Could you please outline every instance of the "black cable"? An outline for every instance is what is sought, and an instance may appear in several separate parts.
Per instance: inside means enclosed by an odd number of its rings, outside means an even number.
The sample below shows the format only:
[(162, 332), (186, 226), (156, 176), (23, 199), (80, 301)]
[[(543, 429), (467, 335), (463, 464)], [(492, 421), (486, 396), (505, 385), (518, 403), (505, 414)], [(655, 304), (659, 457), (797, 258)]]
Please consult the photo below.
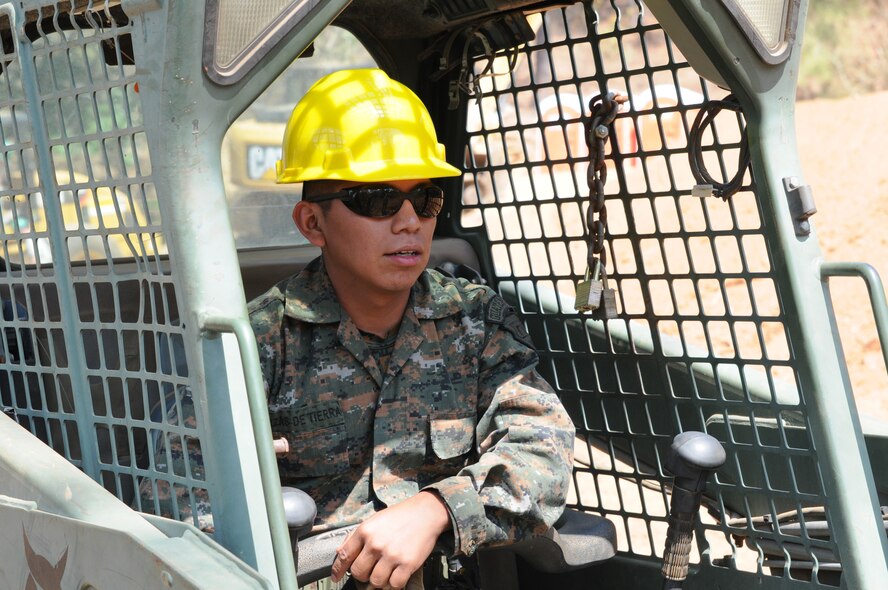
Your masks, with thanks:
[[(703, 133), (707, 127), (713, 125), (716, 117), (724, 108), (742, 114), (742, 109), (739, 103), (732, 94), (722, 100), (711, 100), (701, 107), (694, 121), (688, 136), (688, 152), (691, 171), (697, 183), (711, 185), (714, 195), (726, 200), (740, 190), (745, 173), (750, 163), (747, 139), (745, 129), (741, 130), (740, 151), (738, 159), (738, 169), (734, 177), (725, 183), (716, 182), (709, 173), (704, 163), (701, 143)], [(713, 127), (713, 138), (717, 137)]]

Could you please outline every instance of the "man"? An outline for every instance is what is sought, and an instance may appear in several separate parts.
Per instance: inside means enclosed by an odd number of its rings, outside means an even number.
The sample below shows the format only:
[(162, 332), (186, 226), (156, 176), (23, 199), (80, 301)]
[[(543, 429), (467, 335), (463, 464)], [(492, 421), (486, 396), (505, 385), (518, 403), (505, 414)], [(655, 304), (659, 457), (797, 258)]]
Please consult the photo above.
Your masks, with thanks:
[(561, 514), (569, 484), (574, 428), (556, 396), (536, 371), (537, 356), (519, 319), (500, 297), (487, 288), (426, 271), (437, 215), (443, 207), (443, 192), (428, 179), (460, 175), (445, 159), (428, 112), (414, 93), (379, 70), (352, 70), (333, 73), (315, 84), (295, 108), (287, 127), (277, 172), (279, 183), (303, 182), (303, 198), (293, 209), (293, 220), (307, 240), (321, 249), (322, 255), (297, 276), (281, 283), (250, 304), (250, 317), (258, 342), (274, 436), (287, 436), (292, 451), (279, 462), (282, 483), (305, 490), (318, 504), (315, 531), (362, 523), (339, 549), (333, 567), (334, 581), (348, 573), (379, 588), (402, 588), (431, 553), (440, 535), (450, 532), (457, 553), (472, 554), (479, 546), (502, 544), (545, 531)]

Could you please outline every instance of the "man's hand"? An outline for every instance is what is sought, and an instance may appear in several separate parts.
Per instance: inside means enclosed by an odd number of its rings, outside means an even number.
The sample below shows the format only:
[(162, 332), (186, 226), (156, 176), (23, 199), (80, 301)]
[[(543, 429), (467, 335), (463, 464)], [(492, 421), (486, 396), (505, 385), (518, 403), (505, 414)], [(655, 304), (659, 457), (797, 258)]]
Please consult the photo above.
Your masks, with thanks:
[(332, 579), (338, 582), (348, 570), (357, 580), (368, 581), (375, 588), (403, 589), (412, 574), (421, 567), (432, 551), (439, 536), (451, 527), (449, 513), (443, 501), (434, 492), (422, 491), (415, 496), (399, 504), (382, 510), (361, 524), (338, 549), (332, 568)]

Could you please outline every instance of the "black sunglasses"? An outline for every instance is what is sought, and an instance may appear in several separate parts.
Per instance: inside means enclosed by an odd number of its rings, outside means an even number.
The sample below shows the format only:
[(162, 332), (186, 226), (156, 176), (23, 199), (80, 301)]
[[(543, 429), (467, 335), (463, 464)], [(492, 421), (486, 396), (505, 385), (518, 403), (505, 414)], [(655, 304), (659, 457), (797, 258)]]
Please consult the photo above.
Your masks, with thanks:
[(443, 191), (440, 187), (433, 185), (426, 185), (415, 188), (408, 192), (403, 192), (394, 187), (386, 185), (361, 185), (348, 188), (332, 193), (310, 196), (306, 200), (310, 202), (316, 202), (340, 199), (347, 208), (359, 215), (372, 218), (383, 218), (391, 216), (399, 211), (406, 199), (410, 202), (418, 216), (426, 218), (434, 218), (442, 211), (444, 200)]

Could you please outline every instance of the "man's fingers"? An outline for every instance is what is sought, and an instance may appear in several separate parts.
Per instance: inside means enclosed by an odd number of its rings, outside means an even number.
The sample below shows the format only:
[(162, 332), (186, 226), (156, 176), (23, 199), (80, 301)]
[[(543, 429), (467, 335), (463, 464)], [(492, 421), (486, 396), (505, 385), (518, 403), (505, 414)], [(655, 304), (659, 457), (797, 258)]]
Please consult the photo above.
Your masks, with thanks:
[(345, 574), (349, 569), (352, 561), (347, 558), (347, 554), (338, 549), (336, 555), (336, 556), (331, 567), (331, 576), (334, 582), (338, 582)]
[[(376, 587), (405, 588), (412, 573), (421, 568), (431, 552), (439, 535), (450, 526), (450, 516), (445, 504), (435, 495), (429, 492), (421, 492), (415, 496), (401, 503), (380, 511), (356, 528), (354, 532), (339, 548), (333, 566), (333, 579), (338, 582), (349, 570), (356, 581), (370, 581)], [(408, 537), (402, 533), (406, 530), (412, 531)]]
[(403, 587), (394, 585), (390, 581), (393, 569), (391, 563), (386, 560), (381, 560), (376, 562), (368, 579), (368, 580), (373, 588), (394, 588), (399, 589)]
[(412, 571), (408, 568), (402, 565), (394, 569), (389, 578), (389, 584), (392, 588), (408, 590), (415, 590), (423, 588), (422, 576), (423, 572), (421, 567), (415, 571)]
[(348, 572), (354, 561), (361, 551), (363, 544), (358, 537), (354, 535), (352, 531), (346, 538), (342, 545), (336, 550), (336, 556), (331, 568), (331, 576), (336, 583)]
[(360, 553), (351, 561), (350, 572), (354, 578), (360, 581), (369, 581), (372, 574), (379, 561), (380, 555), (369, 550), (368, 545), (364, 545)]

